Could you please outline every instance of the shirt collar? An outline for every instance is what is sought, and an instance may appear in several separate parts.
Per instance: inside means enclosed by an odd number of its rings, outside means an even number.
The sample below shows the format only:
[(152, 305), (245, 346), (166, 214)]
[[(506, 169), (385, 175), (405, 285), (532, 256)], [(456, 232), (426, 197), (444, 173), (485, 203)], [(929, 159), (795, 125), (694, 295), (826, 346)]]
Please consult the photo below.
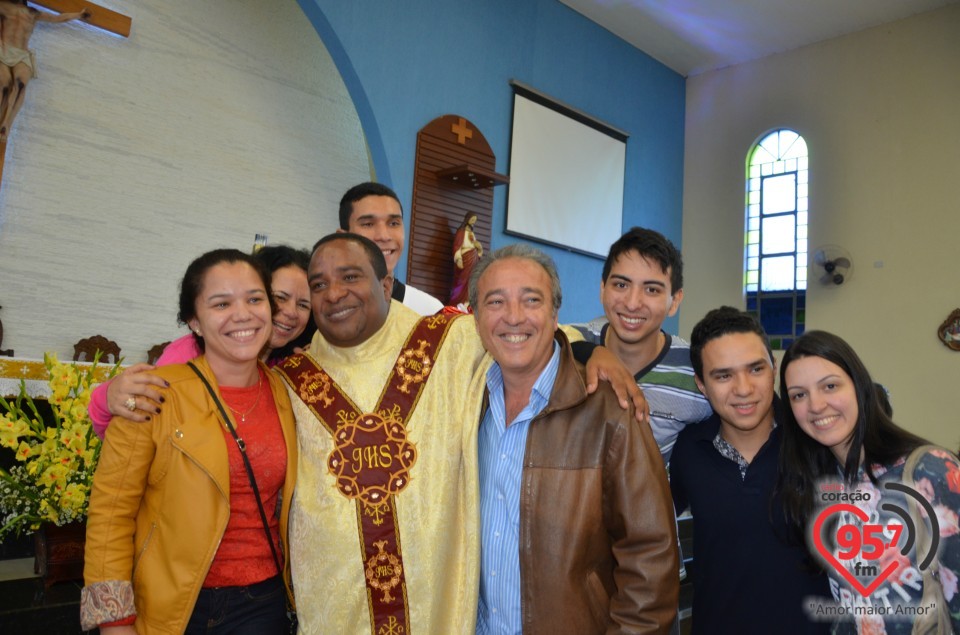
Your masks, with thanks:
[[(721, 455), (737, 464), (740, 472), (741, 478), (745, 479), (747, 470), (750, 464), (735, 447), (722, 437), (721, 432), (718, 430), (712, 441), (714, 447)], [(777, 432), (778, 425), (775, 419), (772, 425), (771, 434), (761, 447), (761, 451), (769, 442)]]
[[(538, 414), (548, 403), (558, 373), (560, 357), (560, 344), (554, 339), (553, 352), (550, 359), (538, 377), (532, 389), (529, 403)], [(490, 395), (503, 395), (503, 378), (502, 371), (498, 363), (494, 362), (487, 372), (486, 383)]]

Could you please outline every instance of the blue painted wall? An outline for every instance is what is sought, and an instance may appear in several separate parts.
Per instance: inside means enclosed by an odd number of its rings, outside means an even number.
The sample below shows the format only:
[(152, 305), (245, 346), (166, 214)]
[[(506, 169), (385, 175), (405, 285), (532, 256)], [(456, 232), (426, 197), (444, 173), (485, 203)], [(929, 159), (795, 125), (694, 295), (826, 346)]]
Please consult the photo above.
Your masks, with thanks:
[[(685, 90), (684, 78), (555, 0), (298, 0), (336, 63), (358, 110), (378, 180), (394, 187), (407, 210), (412, 196), (416, 135), (420, 128), (442, 114), (462, 114), (480, 129), (497, 157), (497, 171), (508, 173), (512, 107), (511, 79), (517, 80), (628, 133), (623, 228), (639, 224), (661, 231), (680, 247), (682, 203)], [(598, 292), (603, 261), (536, 243), (557, 261), (565, 295), (559, 318), (564, 322), (584, 321), (602, 313)], [(519, 240), (504, 234), (506, 188), (495, 188), (492, 248)], [(666, 329), (676, 332), (676, 319), (667, 322)], [(398, 272), (406, 272), (406, 258), (399, 262)]]

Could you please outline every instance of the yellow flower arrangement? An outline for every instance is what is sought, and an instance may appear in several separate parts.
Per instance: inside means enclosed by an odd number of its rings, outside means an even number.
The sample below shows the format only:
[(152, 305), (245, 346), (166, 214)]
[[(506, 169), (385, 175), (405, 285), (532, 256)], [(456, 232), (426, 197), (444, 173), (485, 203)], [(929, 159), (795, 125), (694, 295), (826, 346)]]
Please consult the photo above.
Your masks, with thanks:
[[(102, 444), (93, 431), (87, 410), (99, 358), (99, 353), (91, 366), (79, 367), (75, 364), (60, 363), (55, 355), (47, 353), (43, 359), (49, 375), (50, 396), (48, 400), (53, 414), (52, 427), (44, 422), (33, 399), (27, 394), (25, 381), (21, 383), (19, 396), (9, 401), (0, 396), (0, 446), (13, 451), (17, 462), (9, 471), (0, 468), (0, 540), (9, 533), (33, 533), (44, 523), (62, 525), (86, 517), (89, 491)], [(112, 378), (119, 369), (119, 361), (107, 374)]]

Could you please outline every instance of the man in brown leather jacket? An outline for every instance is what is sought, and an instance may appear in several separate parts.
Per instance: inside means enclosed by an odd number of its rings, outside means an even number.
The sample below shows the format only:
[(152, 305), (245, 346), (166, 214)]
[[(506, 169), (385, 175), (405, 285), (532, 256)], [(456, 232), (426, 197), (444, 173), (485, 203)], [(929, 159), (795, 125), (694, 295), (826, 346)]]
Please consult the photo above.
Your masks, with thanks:
[(487, 395), (479, 432), (481, 515), (481, 578), (477, 633), (668, 633), (676, 615), (678, 554), (670, 494), (661, 455), (648, 425), (635, 422), (632, 412), (621, 409), (613, 392), (603, 387), (590, 397), (586, 394), (583, 367), (573, 359), (567, 339), (556, 327), (561, 294), (555, 267), (548, 256), (526, 245), (512, 245), (496, 252), (476, 265), (470, 283), (470, 298), (482, 342), (496, 362), (487, 375)]

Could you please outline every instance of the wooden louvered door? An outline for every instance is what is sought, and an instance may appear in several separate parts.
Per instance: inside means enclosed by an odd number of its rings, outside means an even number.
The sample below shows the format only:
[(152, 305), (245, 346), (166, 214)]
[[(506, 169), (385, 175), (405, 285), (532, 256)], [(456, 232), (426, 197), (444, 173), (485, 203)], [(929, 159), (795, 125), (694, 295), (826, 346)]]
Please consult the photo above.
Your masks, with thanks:
[(474, 232), (486, 252), (490, 247), (493, 199), (493, 186), (507, 182), (507, 178), (495, 172), (495, 158), (488, 143), (478, 129), (465, 119), (456, 115), (446, 115), (430, 122), (418, 133), (408, 252), (406, 282), (438, 298), (445, 303), (449, 301), (453, 272), (453, 241), (456, 230), (469, 212), (477, 214)]

